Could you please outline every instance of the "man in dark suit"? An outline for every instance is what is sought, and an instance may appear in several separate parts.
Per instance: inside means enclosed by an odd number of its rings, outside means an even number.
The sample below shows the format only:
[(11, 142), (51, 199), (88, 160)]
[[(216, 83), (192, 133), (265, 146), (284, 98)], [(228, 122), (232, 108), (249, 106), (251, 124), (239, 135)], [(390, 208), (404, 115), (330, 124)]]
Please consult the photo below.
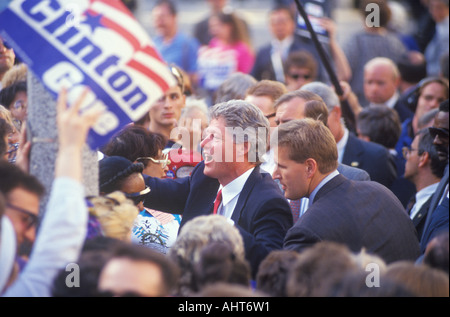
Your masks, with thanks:
[(418, 131), (410, 147), (403, 148), (403, 154), (406, 160), (404, 177), (415, 185), (417, 192), (411, 197), (410, 206), (407, 206), (407, 212), (415, 225), (419, 240), (422, 235), (426, 217), (433, 193), (435, 192), (442, 177), (444, 172), (445, 166), (440, 160), (433, 144), (433, 139), (427, 128)]
[[(285, 94), (278, 98), (274, 106), (276, 111), (275, 116), (275, 121), (277, 125), (294, 120), (303, 119), (307, 117), (318, 120), (321, 120), (327, 127), (328, 109), (321, 97), (311, 92), (304, 90), (297, 90)], [(339, 162), (337, 170), (347, 178), (355, 180), (370, 180), (369, 174), (365, 171), (359, 168), (353, 167), (340, 163)], [(295, 223), (300, 216), (304, 213), (308, 205), (308, 198), (303, 198), (298, 200), (290, 201), (291, 211), (292, 211)]]
[(413, 225), (400, 202), (391, 191), (375, 182), (369, 181), (360, 182), (347, 179), (337, 171), (337, 150), (333, 135), (320, 121), (309, 119), (291, 121), (280, 125), (277, 132), (278, 145), (275, 149), (277, 164), (273, 177), (279, 180), (287, 199), (298, 199), (302, 197), (309, 197), (310, 206), (306, 212), (287, 233), (284, 243), (284, 249), (301, 251), (319, 241), (331, 241), (344, 244), (354, 252), (359, 252), (364, 247), (368, 252), (376, 254), (389, 263), (400, 260), (415, 260), (419, 254), (419, 245)]
[(250, 264), (254, 275), (256, 274), (259, 264), (270, 251), (282, 248), (284, 236), (293, 223), (290, 207), (280, 190), (269, 174), (261, 172), (259, 167), (261, 155), (265, 152), (269, 130), (269, 123), (259, 108), (243, 100), (233, 100), (218, 104), (211, 108), (210, 113), (211, 120), (202, 143), (204, 161), (200, 162), (193, 171), (190, 177), (174, 179), (147, 178), (146, 183), (152, 189), (146, 198), (144, 205), (157, 210), (182, 214), (181, 228), (187, 221), (197, 216), (215, 213), (223, 215), (238, 228), (243, 238), (246, 251), (246, 257)]
[(366, 62), (364, 69), (364, 93), (365, 97), (369, 103), (367, 106), (386, 106), (393, 109), (397, 112), (402, 123), (406, 120), (413, 117), (414, 113), (400, 97), (399, 89), (400, 77), (400, 73), (395, 63), (390, 59), (383, 57), (378, 57)]
[(338, 149), (338, 161), (344, 164), (362, 169), (370, 175), (370, 179), (379, 183), (389, 188), (397, 176), (395, 162), (392, 156), (386, 148), (373, 142), (369, 142), (362, 140), (357, 137), (347, 129), (342, 121), (342, 112), (339, 99), (336, 93), (328, 85), (318, 82), (313, 82), (302, 87), (301, 89), (312, 92), (320, 96), (325, 103), (328, 109), (328, 126), (334, 136)]
[[(269, 26), (272, 37), (272, 41), (266, 45), (262, 46), (257, 53), (251, 75), (258, 80), (268, 79), (269, 80), (276, 80), (285, 83), (284, 63), (292, 52), (305, 51), (313, 56), (318, 67), (317, 75), (317, 80), (324, 81), (329, 81), (329, 78), (320, 60), (319, 56), (312, 40), (300, 36), (295, 34), (296, 26), (295, 16), (290, 8), (282, 5), (276, 7), (269, 12)], [(310, 78), (314, 81), (316, 78)]]

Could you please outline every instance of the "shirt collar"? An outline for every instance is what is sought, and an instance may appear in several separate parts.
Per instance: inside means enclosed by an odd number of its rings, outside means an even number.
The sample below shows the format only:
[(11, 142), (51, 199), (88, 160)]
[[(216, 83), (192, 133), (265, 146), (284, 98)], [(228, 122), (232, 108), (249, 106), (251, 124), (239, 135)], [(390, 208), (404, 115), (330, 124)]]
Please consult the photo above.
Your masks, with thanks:
[(347, 128), (344, 128), (344, 133), (341, 139), (337, 142), (338, 158), (339, 163), (342, 163), (343, 156), (345, 148), (346, 145), (348, 140), (349, 134), (349, 132)]
[(396, 91), (392, 97), (384, 103), (379, 104), (377, 103), (372, 103), (371, 106), (386, 106), (392, 109), (393, 109), (395, 105), (399, 98), (399, 93)]
[(416, 202), (422, 199), (427, 198), (435, 192), (439, 184), (440, 183), (436, 183), (425, 187), (416, 193)]
[(225, 186), (223, 188), (221, 185), (222, 191), (222, 204), (225, 205), (238, 195), (239, 195), (247, 180), (250, 175), (254, 169), (254, 167), (253, 167), (241, 175)]
[(309, 207), (313, 203), (315, 196), (320, 189), (328, 182), (333, 178), (339, 174), (341, 174), (336, 170), (335, 170), (324, 178), (316, 187), (309, 196)]

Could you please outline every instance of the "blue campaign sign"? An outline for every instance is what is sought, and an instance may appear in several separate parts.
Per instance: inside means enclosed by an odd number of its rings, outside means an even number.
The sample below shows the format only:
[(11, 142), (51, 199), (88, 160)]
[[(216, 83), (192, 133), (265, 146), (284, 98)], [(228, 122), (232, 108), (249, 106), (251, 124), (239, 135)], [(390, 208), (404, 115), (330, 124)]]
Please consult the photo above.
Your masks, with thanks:
[(0, 0), (0, 11), (6, 8), (11, 1), (12, 0)]
[(90, 132), (87, 142), (93, 150), (106, 143), (112, 135), (129, 123), (138, 120), (147, 113), (151, 105), (171, 86), (176, 85), (175, 80), (166, 64), (160, 57), (154, 48), (151, 40), (126, 7), (118, 0), (93, 0), (76, 1), (52, 0), (48, 1), (14, 0), (0, 15), (0, 36), (9, 44), (24, 63), (39, 77), (43, 84), (55, 98), (63, 87), (68, 89), (70, 103), (88, 86), (91, 92), (87, 102), (82, 107), (82, 111), (94, 107), (101, 107), (105, 109), (104, 114)]

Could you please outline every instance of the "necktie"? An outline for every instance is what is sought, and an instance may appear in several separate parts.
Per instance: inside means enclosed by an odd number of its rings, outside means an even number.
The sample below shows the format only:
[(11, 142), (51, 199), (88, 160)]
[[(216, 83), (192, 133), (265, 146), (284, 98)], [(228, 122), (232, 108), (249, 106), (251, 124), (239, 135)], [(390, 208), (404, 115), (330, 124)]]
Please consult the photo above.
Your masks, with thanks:
[(217, 214), (217, 211), (219, 206), (222, 201), (222, 190), (219, 190), (219, 191), (216, 198), (214, 202), (214, 207), (213, 214)]

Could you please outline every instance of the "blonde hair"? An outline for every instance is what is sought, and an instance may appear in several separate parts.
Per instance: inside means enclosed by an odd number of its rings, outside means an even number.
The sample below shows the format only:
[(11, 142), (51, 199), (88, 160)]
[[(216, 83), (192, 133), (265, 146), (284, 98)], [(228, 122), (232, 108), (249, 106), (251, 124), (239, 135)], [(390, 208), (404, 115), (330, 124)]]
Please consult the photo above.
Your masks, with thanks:
[(330, 130), (325, 126), (323, 122), (309, 118), (299, 120), (293, 120), (279, 125), (277, 130), (272, 135), (270, 146), (288, 147), (289, 151), (289, 158), (298, 163), (304, 163), (307, 159), (312, 158), (317, 162), (320, 173), (325, 174), (336, 169), (338, 165), (338, 156), (336, 142)]
[(91, 197), (89, 199), (93, 206), (89, 210), (90, 214), (96, 217), (99, 222), (104, 235), (110, 237), (125, 241), (129, 241), (131, 236), (131, 231), (133, 227), (135, 220), (138, 215), (139, 211), (132, 201), (126, 198), (126, 197), (122, 192), (116, 191), (107, 195)]

